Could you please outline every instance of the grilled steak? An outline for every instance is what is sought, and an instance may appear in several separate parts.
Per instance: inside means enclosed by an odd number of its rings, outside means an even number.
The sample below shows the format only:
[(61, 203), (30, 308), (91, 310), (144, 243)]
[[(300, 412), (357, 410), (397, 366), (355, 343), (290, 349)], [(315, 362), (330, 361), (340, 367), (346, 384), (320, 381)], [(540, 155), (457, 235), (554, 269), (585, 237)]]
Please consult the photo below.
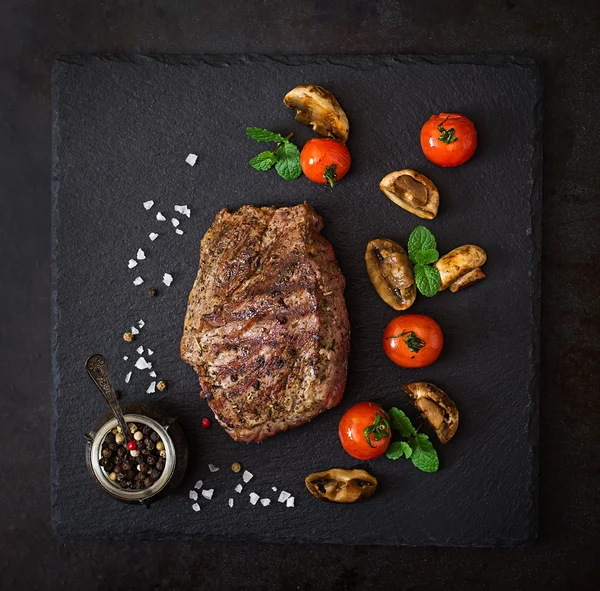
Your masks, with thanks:
[(341, 401), (345, 387), (349, 349), (350, 328), (343, 293), (345, 281), (336, 261), (332, 246), (320, 233), (323, 221), (308, 204), (282, 208), (245, 206), (232, 213), (226, 208), (220, 212), (202, 240), (199, 271), (190, 295), (181, 344), (181, 358), (196, 370), (200, 381), (202, 397), (206, 398), (218, 421), (234, 440), (246, 442), (258, 442), (279, 432), (301, 425)]

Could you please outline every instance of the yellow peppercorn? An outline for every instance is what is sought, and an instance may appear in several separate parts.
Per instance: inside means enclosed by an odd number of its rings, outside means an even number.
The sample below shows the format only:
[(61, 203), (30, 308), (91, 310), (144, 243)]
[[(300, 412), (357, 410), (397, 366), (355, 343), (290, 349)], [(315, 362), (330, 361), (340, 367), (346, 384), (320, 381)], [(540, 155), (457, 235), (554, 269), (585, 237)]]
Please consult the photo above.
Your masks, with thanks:
[(156, 385), (157, 390), (162, 391), (164, 391), (167, 387), (166, 381), (160, 380)]
[(237, 473), (241, 471), (241, 464), (237, 462), (234, 462), (231, 467), (231, 470), (235, 473)]
[(165, 449), (164, 444), (162, 441), (158, 441), (155, 446), (158, 451), (161, 451)]
[(132, 332), (128, 331), (123, 334), (123, 339), (127, 342), (132, 342), (134, 339), (135, 338)]

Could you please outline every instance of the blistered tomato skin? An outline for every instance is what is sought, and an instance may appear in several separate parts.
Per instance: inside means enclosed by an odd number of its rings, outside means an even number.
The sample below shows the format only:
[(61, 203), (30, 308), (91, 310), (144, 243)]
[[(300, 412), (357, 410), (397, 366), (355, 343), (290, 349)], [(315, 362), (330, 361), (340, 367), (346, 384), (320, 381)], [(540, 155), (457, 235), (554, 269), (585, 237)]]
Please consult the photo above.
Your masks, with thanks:
[(345, 451), (354, 458), (364, 460), (372, 459), (380, 456), (386, 451), (391, 439), (391, 432), (387, 414), (380, 405), (373, 402), (361, 402), (348, 409), (341, 418), (338, 429), (340, 441)]
[(474, 155), (477, 145), (477, 133), (473, 122), (463, 115), (455, 113), (441, 113), (438, 115), (434, 115), (423, 125), (420, 136), (420, 141), (423, 152), (427, 159), (436, 164), (443, 167), (454, 167), (465, 163)]

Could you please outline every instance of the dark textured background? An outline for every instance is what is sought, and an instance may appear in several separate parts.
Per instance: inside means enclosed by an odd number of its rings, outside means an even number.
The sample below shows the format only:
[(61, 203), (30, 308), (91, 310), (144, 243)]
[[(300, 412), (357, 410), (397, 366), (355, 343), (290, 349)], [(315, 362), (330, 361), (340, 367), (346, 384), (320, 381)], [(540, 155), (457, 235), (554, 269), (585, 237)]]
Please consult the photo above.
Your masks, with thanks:
[[(273, 3), (173, 2), (99, 2), (95, 3), (9, 0), (0, 7), (1, 78), (0, 189), (2, 307), (0, 373), (4, 381), (0, 431), (4, 455), (0, 481), (1, 492), (0, 587), (17, 589), (28, 588), (171, 588), (202, 585), (209, 589), (306, 589), (327, 587), (333, 589), (403, 588), (413, 590), (450, 588), (525, 589), (540, 587), (551, 589), (595, 589), (598, 573), (599, 438), (598, 363), (598, 284), (594, 264), (598, 264), (600, 208), (597, 157), (599, 78), (598, 65), (598, 9), (593, 1), (528, 2), (516, 0), (488, 3), (434, 1), (427, 3), (313, 1), (294, 8)], [(50, 68), (59, 54), (96, 51), (199, 53), (339, 53), (358, 52), (459, 53), (483, 52), (522, 53), (538, 59), (545, 67), (545, 95), (542, 340), (540, 538), (533, 547), (522, 550), (457, 550), (181, 543), (122, 543), (64, 542), (52, 536), (49, 518), (49, 429), (50, 197)]]
[[(531, 61), (495, 57), (433, 58), (378, 56), (327, 57), (130, 57), (122, 60), (113, 56), (60, 60), (53, 76), (53, 287), (56, 330), (53, 337), (55, 392), (53, 517), (57, 534), (95, 538), (121, 534), (124, 521), (134, 536), (193, 536), (204, 539), (400, 545), (511, 546), (533, 540), (536, 534), (537, 471), (541, 150), (541, 75)], [(305, 200), (318, 210), (346, 281), (345, 298), (352, 330), (348, 380), (342, 404), (302, 427), (269, 439), (258, 446), (235, 443), (221, 428), (200, 429), (201, 417), (212, 414), (198, 396), (197, 375), (180, 360), (179, 345), (188, 295), (197, 273), (199, 240), (224, 205), (295, 205)], [(84, 433), (106, 406), (82, 368), (85, 359), (96, 350), (105, 353), (123, 401), (153, 400), (180, 418), (192, 452), (183, 486), (149, 513), (135, 506), (117, 504), (97, 491), (82, 462), (83, 439), (74, 443), (70, 426)], [(382, 483), (377, 495), (368, 502), (349, 507), (315, 501), (304, 488), (304, 477), (324, 469), (357, 465), (338, 443), (337, 428), (342, 413), (360, 400), (371, 399), (417, 416), (399, 385), (426, 379), (446, 389), (460, 409), (460, 429), (449, 445), (438, 445), (442, 470), (426, 476), (407, 463), (380, 459), (362, 464)], [(383, 302), (372, 287), (365, 270), (364, 251), (367, 241), (384, 235), (406, 245), (411, 230), (421, 222), (432, 230), (442, 253), (469, 241), (483, 247), (488, 255), (486, 281), (465, 292), (418, 299), (409, 311), (432, 315), (444, 329), (445, 350), (433, 366), (408, 370), (392, 365), (381, 347), (382, 330), (398, 313)], [(296, 121), (281, 100), (287, 90), (306, 80), (316, 81), (335, 93), (353, 124), (348, 144), (353, 158), (352, 172), (332, 191), (305, 178), (293, 182), (253, 170), (246, 161), (265, 147), (245, 137), (245, 125), (268, 126), (286, 136), (292, 129), (299, 146), (314, 134)], [(465, 166), (442, 170), (425, 159), (417, 135), (423, 121), (448, 106), (476, 120), (480, 140), (476, 156)], [(388, 170), (413, 167), (431, 178), (442, 194), (440, 215), (424, 222), (400, 209), (380, 192), (378, 183)], [(151, 377), (136, 368), (128, 385), (123, 376), (134, 367), (138, 345), (152, 348), (153, 369), (170, 384), (165, 394), (146, 394)], [(278, 504), (258, 509), (249, 505), (249, 491), (274, 500), (273, 484), (296, 496), (294, 510)], [(199, 477), (216, 493), (199, 514), (192, 513), (188, 492)], [(156, 221), (158, 210), (171, 219), (177, 203), (190, 205), (193, 214), (179, 224), (185, 234), (177, 236), (170, 222)], [(239, 479), (226, 468), (237, 460), (256, 476), (240, 496), (232, 491)], [(122, 341), (123, 330), (142, 317), (146, 323), (132, 344)], [(147, 257), (131, 270), (126, 263), (141, 246)], [(192, 168), (183, 160), (190, 150), (199, 153), (198, 163)], [(165, 270), (175, 276), (168, 289), (160, 281)], [(223, 470), (211, 477), (207, 463), (219, 465)], [(149, 298), (148, 286), (158, 284), (159, 296)], [(146, 212), (141, 202), (153, 198), (155, 205)], [(132, 284), (136, 275), (146, 280), (140, 287)], [(153, 243), (147, 236), (151, 230), (160, 234)], [(234, 497), (234, 511), (227, 506), (227, 497)], [(435, 97), (427, 89), (439, 84)]]

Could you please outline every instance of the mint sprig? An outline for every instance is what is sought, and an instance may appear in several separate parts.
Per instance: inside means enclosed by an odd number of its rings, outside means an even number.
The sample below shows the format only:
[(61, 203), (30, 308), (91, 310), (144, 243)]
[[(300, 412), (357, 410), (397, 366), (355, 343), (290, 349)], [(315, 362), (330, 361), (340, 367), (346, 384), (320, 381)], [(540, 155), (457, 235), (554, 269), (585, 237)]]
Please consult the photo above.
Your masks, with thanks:
[(414, 264), (414, 275), (417, 288), (421, 294), (427, 297), (432, 297), (437, 294), (440, 288), (441, 278), (438, 270), (430, 265), (439, 260), (439, 255), (435, 238), (431, 232), (424, 226), (417, 226), (412, 232), (409, 238), (408, 245), (408, 252), (409, 258)]
[(414, 466), (425, 472), (436, 472), (439, 468), (439, 459), (437, 453), (428, 437), (425, 433), (419, 433), (413, 426), (409, 418), (404, 412), (394, 406), (387, 412), (392, 430), (398, 432), (402, 440), (392, 442), (386, 451), (386, 455), (389, 459), (396, 460), (404, 457), (411, 460)]
[(292, 180), (297, 178), (301, 175), (300, 154), (297, 146), (289, 141), (293, 133), (286, 137), (268, 130), (260, 128), (253, 127), (246, 129), (247, 136), (260, 143), (271, 142), (279, 144), (273, 151), (263, 151), (248, 162), (255, 170), (265, 171), (271, 169), (274, 165), (278, 174), (283, 178), (287, 180)]

